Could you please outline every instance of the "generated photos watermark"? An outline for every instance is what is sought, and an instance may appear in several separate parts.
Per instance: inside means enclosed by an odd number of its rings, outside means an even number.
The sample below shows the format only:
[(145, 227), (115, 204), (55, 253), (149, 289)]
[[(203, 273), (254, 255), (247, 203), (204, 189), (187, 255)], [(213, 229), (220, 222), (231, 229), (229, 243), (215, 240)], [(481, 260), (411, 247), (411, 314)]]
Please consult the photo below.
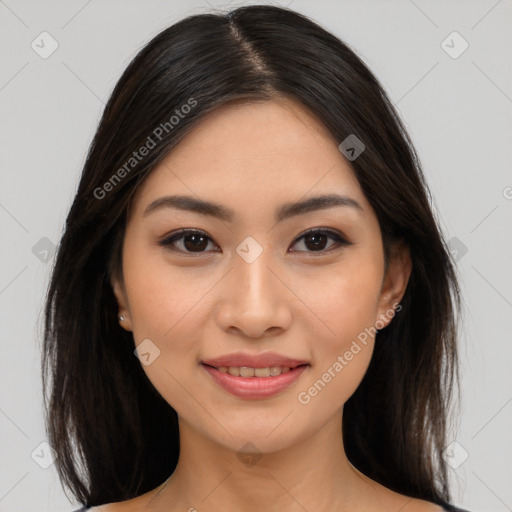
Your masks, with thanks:
[(132, 155), (102, 186), (95, 188), (93, 194), (96, 199), (101, 200), (121, 182), (158, 144), (163, 139), (164, 133), (169, 134), (180, 122), (199, 103), (191, 96), (186, 103), (175, 109), (175, 114), (170, 117), (168, 121), (161, 123), (155, 128), (138, 150), (133, 151)]
[(343, 355), (339, 355), (336, 359), (322, 375), (317, 381), (305, 391), (299, 392), (297, 396), (298, 401), (303, 405), (307, 405), (315, 397), (355, 358), (368, 343), (369, 337), (373, 337), (379, 329), (383, 329), (387, 325), (386, 320), (391, 320), (402, 308), (401, 304), (395, 303), (392, 308), (388, 309), (372, 327), (367, 327), (357, 335), (357, 339), (353, 340), (350, 348), (343, 353)]

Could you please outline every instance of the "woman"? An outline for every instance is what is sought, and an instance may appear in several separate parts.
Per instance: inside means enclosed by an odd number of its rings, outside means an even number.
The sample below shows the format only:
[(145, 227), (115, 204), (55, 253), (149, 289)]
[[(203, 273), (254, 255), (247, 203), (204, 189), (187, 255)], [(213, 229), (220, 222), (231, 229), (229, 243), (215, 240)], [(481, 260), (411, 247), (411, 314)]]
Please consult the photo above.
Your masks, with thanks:
[(443, 451), (448, 443), (448, 409), (457, 372), (456, 330), (459, 290), (452, 261), (430, 207), (427, 185), (411, 141), (379, 82), (348, 46), (307, 18), (291, 10), (270, 6), (247, 6), (224, 14), (192, 15), (160, 33), (138, 53), (116, 85), (91, 146), (56, 259), (46, 304), (43, 385), (50, 395), (46, 408), (47, 431), (61, 479), (87, 510), (107, 512), (197, 510), (452, 511)]

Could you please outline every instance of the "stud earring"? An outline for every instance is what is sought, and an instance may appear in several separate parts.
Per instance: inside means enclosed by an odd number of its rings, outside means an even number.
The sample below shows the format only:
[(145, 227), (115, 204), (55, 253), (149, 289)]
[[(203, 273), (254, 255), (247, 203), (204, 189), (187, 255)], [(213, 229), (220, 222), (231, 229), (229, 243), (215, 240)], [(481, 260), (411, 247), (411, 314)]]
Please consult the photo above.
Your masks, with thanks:
[(118, 316), (119, 321), (124, 321), (126, 319), (126, 315), (124, 314)]

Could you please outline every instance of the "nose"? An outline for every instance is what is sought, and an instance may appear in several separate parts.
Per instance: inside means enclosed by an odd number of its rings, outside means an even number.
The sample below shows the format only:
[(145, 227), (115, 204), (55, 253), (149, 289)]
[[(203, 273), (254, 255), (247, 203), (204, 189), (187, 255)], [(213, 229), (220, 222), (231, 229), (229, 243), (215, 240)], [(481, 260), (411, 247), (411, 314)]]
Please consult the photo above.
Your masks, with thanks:
[(216, 310), (218, 325), (227, 332), (244, 335), (251, 338), (260, 338), (275, 335), (289, 327), (292, 315), (289, 306), (291, 302), (291, 293), (283, 283), (284, 279), (277, 277), (279, 273), (272, 261), (271, 249), (265, 249), (253, 262), (248, 262), (237, 254), (234, 255), (232, 268), (223, 279), (219, 289), (220, 305)]

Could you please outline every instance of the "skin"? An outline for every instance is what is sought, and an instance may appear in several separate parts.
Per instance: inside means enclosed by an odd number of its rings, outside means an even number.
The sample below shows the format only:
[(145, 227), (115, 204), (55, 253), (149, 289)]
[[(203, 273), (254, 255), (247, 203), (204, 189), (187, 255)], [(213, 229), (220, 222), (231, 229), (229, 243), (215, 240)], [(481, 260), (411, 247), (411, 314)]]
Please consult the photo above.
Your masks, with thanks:
[[(302, 106), (292, 100), (232, 104), (211, 112), (155, 169), (137, 191), (129, 216), (124, 240), (122, 276), (111, 281), (121, 312), (128, 317), (120, 324), (133, 334), (136, 346), (148, 337), (161, 353), (148, 365), (141, 365), (154, 386), (179, 415), (180, 457), (176, 470), (165, 484), (132, 500), (95, 507), (103, 512), (162, 511), (330, 511), (440, 511), (440, 507), (394, 493), (359, 473), (346, 458), (342, 437), (343, 405), (357, 388), (367, 370), (375, 340), (371, 335), (354, 358), (307, 404), (299, 403), (298, 393), (311, 387), (364, 330), (380, 320), (379, 329), (393, 320), (390, 312), (403, 296), (412, 268), (407, 246), (397, 244), (386, 272), (381, 235), (376, 215), (363, 193), (348, 162), (325, 127)], [(310, 366), (290, 388), (269, 399), (251, 400), (234, 397), (219, 387), (204, 370), (199, 361), (236, 351), (255, 353), (270, 351), (309, 361)], [(173, 208), (162, 208), (144, 217), (144, 209), (155, 199), (172, 194), (183, 194), (219, 203), (235, 211), (232, 222)], [(334, 192), (350, 196), (362, 206), (361, 210), (345, 206), (317, 210), (276, 223), (275, 211), (285, 203)], [(202, 252), (193, 252), (194, 245), (182, 238), (174, 242), (175, 251), (158, 243), (180, 228), (193, 228), (204, 232), (208, 238)], [(328, 228), (346, 238), (352, 245), (342, 245), (326, 237), (318, 250), (299, 235), (312, 228)], [(237, 254), (236, 247), (250, 235), (264, 251), (250, 264)], [(248, 466), (237, 455), (248, 441), (256, 447), (257, 458)]]

